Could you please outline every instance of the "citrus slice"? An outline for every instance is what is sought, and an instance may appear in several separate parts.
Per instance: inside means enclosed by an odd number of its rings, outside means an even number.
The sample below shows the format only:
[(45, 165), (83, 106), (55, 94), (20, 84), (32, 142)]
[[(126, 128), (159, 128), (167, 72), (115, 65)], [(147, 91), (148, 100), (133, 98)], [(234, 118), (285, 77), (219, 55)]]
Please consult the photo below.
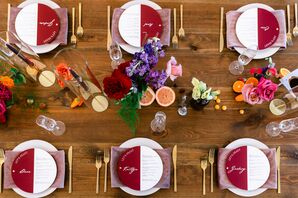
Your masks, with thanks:
[(233, 91), (237, 93), (241, 93), (242, 91), (243, 85), (244, 87), (244, 83), (245, 82), (241, 81), (237, 80), (239, 81), (234, 82), (233, 87)]
[(253, 86), (257, 86), (259, 82), (258, 79), (257, 79), (254, 77), (250, 77), (250, 79), (249, 77), (245, 83), (246, 84), (252, 84)]
[(242, 94), (240, 94), (235, 97), (235, 101), (240, 102), (244, 101), (244, 98)]
[(290, 73), (291, 73), (288, 69), (284, 68), (281, 68), (279, 72), (281, 78), (282, 78)]
[(155, 94), (153, 90), (149, 87), (148, 87), (146, 91), (144, 93), (141, 100), (140, 101), (140, 105), (143, 106), (148, 106), (152, 104), (154, 102), (155, 98)]
[(170, 87), (164, 86), (157, 90), (156, 95), (156, 100), (159, 105), (165, 107), (167, 107), (173, 104), (175, 100), (175, 92)]

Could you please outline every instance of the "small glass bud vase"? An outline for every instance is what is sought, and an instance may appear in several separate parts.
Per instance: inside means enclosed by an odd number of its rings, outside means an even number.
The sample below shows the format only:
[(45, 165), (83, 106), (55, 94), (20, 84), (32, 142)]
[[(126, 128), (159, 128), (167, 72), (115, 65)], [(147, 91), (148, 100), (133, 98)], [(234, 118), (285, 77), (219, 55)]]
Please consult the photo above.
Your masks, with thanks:
[(166, 114), (163, 112), (160, 111), (155, 114), (155, 118), (151, 121), (151, 129), (154, 135), (164, 135), (166, 132)]

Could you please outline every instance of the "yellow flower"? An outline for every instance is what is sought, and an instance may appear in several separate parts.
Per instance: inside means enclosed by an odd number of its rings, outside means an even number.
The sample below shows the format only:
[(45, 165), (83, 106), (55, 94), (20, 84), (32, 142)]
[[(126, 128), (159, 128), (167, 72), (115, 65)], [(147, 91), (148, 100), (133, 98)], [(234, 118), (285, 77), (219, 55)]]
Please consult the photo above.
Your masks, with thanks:
[(11, 77), (5, 76), (0, 76), (0, 80), (1, 84), (2, 84), (7, 87), (10, 88), (14, 87), (14, 83), (13, 79), (9, 78)]

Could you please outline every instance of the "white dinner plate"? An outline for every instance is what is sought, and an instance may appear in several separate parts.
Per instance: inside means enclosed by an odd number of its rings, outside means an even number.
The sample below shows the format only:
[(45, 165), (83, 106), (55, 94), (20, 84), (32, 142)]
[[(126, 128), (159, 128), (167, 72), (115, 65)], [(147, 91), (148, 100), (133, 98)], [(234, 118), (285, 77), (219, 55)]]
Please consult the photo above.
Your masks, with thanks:
[[(60, 6), (54, 2), (50, 0), (27, 0), (23, 2), (17, 7), (19, 8), (23, 8), (28, 5), (34, 3), (41, 3), (46, 5), (53, 9), (61, 8), (60, 7)], [(48, 44), (37, 46), (30, 46), (31, 49), (37, 54), (41, 54), (49, 52), (53, 50), (59, 46), (59, 44), (57, 43), (55, 44)], [(29, 54), (31, 54), (30, 51), (29, 51), (25, 49), (21, 49), (25, 52)]]
[[(278, 47), (272, 47), (267, 49), (259, 50), (257, 51), (257, 55), (253, 58), (256, 59), (263, 59), (271, 56), (277, 52), (280, 48)], [(251, 3), (253, 4), (248, 4), (239, 8), (237, 11), (243, 12), (249, 9), (254, 8), (261, 8), (265, 9), (269, 11), (273, 11), (275, 10), (271, 7), (267, 5), (259, 3)], [(245, 50), (245, 48), (235, 47), (235, 50), (240, 54), (242, 54)]]
[[(159, 5), (151, 1), (147, 0), (133, 0), (128, 2), (122, 6), (121, 7), (122, 9), (126, 9), (130, 7), (131, 6), (141, 4), (149, 6), (154, 9), (157, 10), (163, 9), (159, 6)], [(122, 49), (131, 54), (135, 54), (135, 53), (140, 51), (141, 49), (142, 48), (132, 46), (128, 44), (122, 44), (120, 45)]]
[[(47, 152), (58, 151), (54, 146), (49, 143), (45, 141), (39, 140), (28, 140), (30, 141), (26, 141), (16, 146), (12, 151), (21, 151), (19, 152), (33, 148), (38, 148), (47, 151)], [(40, 193), (34, 194), (25, 192), (18, 188), (13, 188), (14, 191), (21, 196), (28, 198), (38, 198), (47, 196), (54, 192), (57, 189), (55, 188), (50, 188)]]
[[(146, 146), (152, 149), (163, 149), (163, 147), (158, 143), (150, 139), (146, 138), (135, 138), (128, 140), (120, 145), (119, 147), (122, 148), (131, 148), (137, 146)], [(154, 188), (144, 191), (137, 191), (132, 189), (128, 187), (120, 187), (122, 190), (129, 194), (136, 196), (147, 196), (152, 194), (158, 191), (161, 188)]]
[[(269, 147), (263, 143), (257, 140), (250, 138), (243, 138), (236, 140), (227, 145), (225, 148), (230, 149), (234, 149), (243, 146), (252, 146), (261, 149), (268, 149)], [(267, 188), (260, 188), (256, 190), (248, 191), (237, 188), (228, 188), (230, 191), (240, 196), (247, 197), (257, 196), (267, 190)]]

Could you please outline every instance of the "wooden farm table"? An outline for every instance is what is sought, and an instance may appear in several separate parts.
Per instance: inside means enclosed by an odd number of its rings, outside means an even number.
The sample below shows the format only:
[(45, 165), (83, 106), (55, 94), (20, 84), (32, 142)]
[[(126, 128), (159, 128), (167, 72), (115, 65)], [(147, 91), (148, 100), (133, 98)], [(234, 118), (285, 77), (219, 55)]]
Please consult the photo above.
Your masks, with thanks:
[[(191, 78), (196, 77), (204, 81), (210, 86), (221, 90), (221, 104), (228, 107), (227, 111), (215, 111), (213, 101), (201, 112), (190, 110), (186, 117), (180, 117), (177, 113), (178, 102), (168, 108), (162, 108), (155, 103), (139, 111), (140, 123), (137, 129), (137, 136), (150, 138), (155, 140), (165, 147), (173, 147), (176, 143), (178, 147), (178, 192), (174, 194), (173, 189), (159, 191), (151, 197), (202, 197), (202, 172), (200, 168), (200, 156), (207, 155), (210, 147), (222, 147), (234, 140), (245, 137), (256, 138), (271, 147), (281, 146), (281, 176), (282, 194), (278, 195), (275, 190), (268, 190), (259, 197), (298, 197), (298, 135), (294, 132), (274, 138), (269, 137), (265, 131), (266, 124), (277, 119), (270, 114), (267, 103), (257, 106), (250, 106), (243, 103), (236, 103), (234, 99), (235, 95), (230, 87), (237, 78), (229, 73), (228, 68), (230, 62), (237, 59), (238, 54), (225, 48), (222, 54), (218, 52), (220, 9), (223, 5), (226, 11), (236, 9), (244, 5), (256, 1), (250, 0), (155, 0), (162, 7), (179, 9), (180, 3), (184, 4), (184, 25), (186, 33), (186, 40), (180, 41), (178, 50), (167, 48), (166, 57), (160, 60), (159, 67), (165, 67), (166, 62), (173, 56), (183, 65), (183, 76), (177, 80), (175, 90), (178, 97), (180, 89), (191, 90)], [(0, 126), (0, 148), (11, 149), (23, 141), (33, 139), (41, 139), (49, 142), (58, 148), (67, 150), (70, 145), (74, 147), (73, 174), (73, 193), (68, 195), (68, 180), (64, 189), (57, 189), (50, 197), (64, 198), (69, 197), (131, 197), (119, 189), (108, 188), (108, 193), (103, 193), (103, 182), (104, 176), (102, 168), (100, 179), (100, 196), (95, 194), (96, 177), (95, 158), (96, 151), (114, 145), (118, 145), (132, 137), (129, 129), (117, 114), (118, 107), (111, 102), (108, 110), (103, 113), (96, 113), (86, 107), (77, 108), (72, 110), (66, 107), (58, 100), (51, 99), (58, 94), (59, 89), (48, 89), (40, 87), (22, 87), (14, 91), (18, 94), (26, 96), (35, 96), (36, 100), (48, 102), (47, 114), (35, 108), (23, 108), (18, 105), (9, 110), (9, 120), (6, 126)], [(83, 4), (83, 25), (85, 33), (84, 37), (79, 40), (77, 47), (87, 59), (93, 72), (100, 81), (112, 72), (109, 55), (106, 49), (107, 28), (107, 4), (113, 8), (120, 7), (126, 0), (80, 0)], [(46, 132), (35, 124), (35, 118), (41, 114), (63, 121), (66, 125), (67, 131), (63, 136), (57, 137)], [(294, 46), (274, 54), (273, 59), (278, 68), (285, 67), (289, 69), (297, 68), (298, 60), (298, 40), (294, 38)], [(164, 111), (167, 116), (167, 129), (168, 135), (164, 137), (153, 136), (150, 130), (149, 124), (157, 111)], [(23, 0), (0, 0), (0, 31), (6, 31), (7, 3), (17, 6)], [(215, 182), (215, 193), (210, 193), (209, 181), (210, 177), (208, 166), (207, 173), (207, 197), (237, 197), (227, 190), (220, 190)], [(292, 27), (294, 23), (293, 0), (282, 1), (278, 0), (260, 0), (260, 3), (265, 3), (276, 9), (285, 9), (288, 2), (292, 5)], [(62, 7), (68, 8), (70, 17), (72, 7), (78, 7), (79, 0), (54, 0)], [(60, 47), (55, 50), (40, 57), (50, 66), (52, 58), (58, 50), (64, 47)], [(0, 197), (11, 198), (19, 196), (11, 190), (4, 190)], [(248, 68), (255, 66), (264, 66), (268, 63), (264, 60), (251, 62)], [(128, 60), (132, 57), (124, 52), (124, 58)], [(244, 109), (246, 113), (242, 115), (238, 114), (240, 109)], [(298, 113), (285, 116), (294, 117)]]

